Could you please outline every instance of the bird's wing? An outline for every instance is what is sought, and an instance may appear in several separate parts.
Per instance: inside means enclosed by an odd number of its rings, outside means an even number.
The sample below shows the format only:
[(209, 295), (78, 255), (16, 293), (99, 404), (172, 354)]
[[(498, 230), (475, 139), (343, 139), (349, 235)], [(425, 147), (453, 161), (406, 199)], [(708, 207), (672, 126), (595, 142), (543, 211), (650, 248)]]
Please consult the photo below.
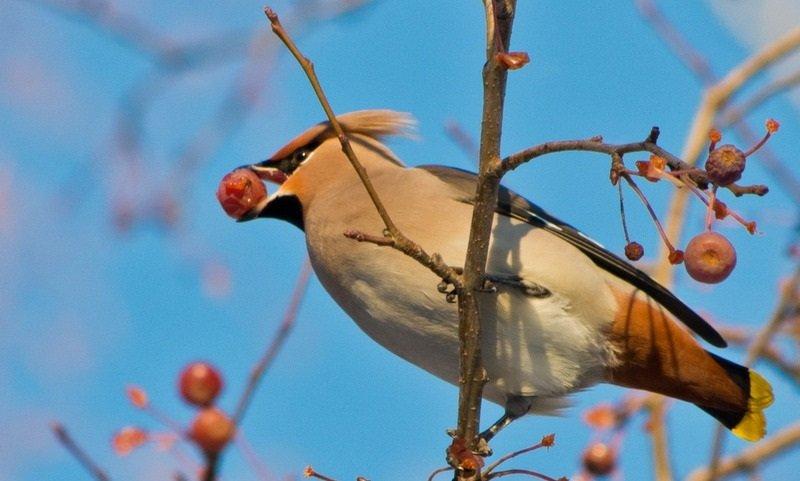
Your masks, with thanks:
[[(568, 224), (559, 220), (523, 197), (506, 188), (501, 186), (498, 198), (497, 213), (514, 218), (543, 229), (578, 248), (597, 265), (606, 271), (640, 289), (664, 307), (698, 335), (711, 344), (718, 347), (726, 347), (727, 343), (711, 325), (669, 291), (645, 273), (606, 249), (601, 245)], [(474, 205), (476, 175), (468, 171), (435, 165), (417, 167), (434, 175), (455, 189), (460, 196), (457, 200)]]

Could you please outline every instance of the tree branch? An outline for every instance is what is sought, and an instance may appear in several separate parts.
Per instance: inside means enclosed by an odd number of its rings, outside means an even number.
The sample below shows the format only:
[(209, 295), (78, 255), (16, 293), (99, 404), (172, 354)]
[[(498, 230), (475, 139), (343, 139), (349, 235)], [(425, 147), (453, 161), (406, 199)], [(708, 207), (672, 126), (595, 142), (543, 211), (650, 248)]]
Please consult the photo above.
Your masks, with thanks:
[[(595, 138), (579, 140), (551, 141), (531, 147), (510, 155), (502, 160), (496, 171), (497, 175), (502, 175), (540, 156), (554, 153), (572, 151), (586, 151), (607, 154), (613, 158), (616, 156), (621, 158), (624, 154), (638, 152), (647, 152), (664, 158), (672, 171), (692, 171), (686, 175), (696, 184), (709, 184), (708, 176), (701, 170), (695, 169), (689, 164), (650, 140), (650, 136), (645, 141), (622, 144), (610, 144), (599, 141)], [(746, 185), (731, 184), (725, 187), (737, 196), (747, 194), (764, 195), (769, 191), (766, 185)]]
[(358, 159), (350, 144), (349, 138), (338, 121), (315, 73), (313, 63), (301, 53), (288, 33), (283, 27), (277, 14), (267, 6), (265, 13), (271, 25), (273, 31), (286, 46), (298, 62), (306, 75), (330, 123), (337, 135), (343, 151), (359, 177), (384, 224), (389, 237), (393, 240), (391, 246), (411, 257), (430, 269), (444, 280), (455, 285), (460, 285), (460, 277), (456, 270), (442, 263), (439, 256), (429, 254), (419, 245), (404, 235), (396, 226), (385, 208), (366, 171)]
[(761, 105), (765, 102), (773, 97), (800, 85), (800, 69), (788, 75), (779, 78), (767, 84), (749, 98), (738, 105), (730, 107), (722, 115), (722, 122), (721, 129), (742, 121), (747, 114)]
[[(709, 133), (718, 112), (727, 105), (732, 97), (753, 77), (774, 63), (780, 60), (800, 46), (800, 27), (796, 27), (780, 38), (749, 57), (718, 82), (709, 68), (698, 69), (696, 62), (687, 62), (687, 64), (707, 88), (696, 114), (680, 157), (690, 165), (696, 165), (701, 155)], [(682, 39), (679, 33), (660, 13), (658, 17), (648, 16), (655, 29), (677, 57), (685, 60), (689, 57), (700, 57), (686, 41), (674, 42), (675, 38)], [(683, 214), (687, 207), (690, 192), (686, 191), (676, 191), (670, 203), (667, 216), (666, 229), (670, 239), (680, 239), (683, 228)], [(796, 182), (787, 182), (786, 179), (794, 179), (791, 175), (787, 176), (779, 174), (785, 170), (772, 156), (768, 156), (770, 169), (774, 170), (774, 177), (794, 196), (800, 196), (795, 188)], [(663, 261), (657, 264), (654, 277), (662, 281), (672, 278), (672, 266), (666, 261), (668, 253), (662, 246), (660, 257)], [(653, 10), (656, 4), (650, 0), (640, 0), (639, 4), (645, 4)], [(736, 127), (741, 135), (746, 135), (749, 129)], [(672, 32), (665, 36), (664, 31)], [(689, 51), (688, 57), (684, 51)]]
[(64, 426), (61, 423), (55, 422), (51, 424), (51, 429), (59, 442), (82, 466), (96, 481), (110, 481), (111, 479), (108, 475), (74, 440)]
[(727, 477), (737, 474), (750, 471), (766, 461), (800, 445), (800, 422), (796, 422), (772, 436), (734, 456), (725, 458), (720, 461), (717, 471), (716, 476), (713, 476), (708, 468), (702, 468), (692, 472), (685, 481), (710, 481), (714, 479)]
[[(779, 330), (782, 323), (786, 318), (785, 314), (789, 306), (793, 305), (800, 282), (800, 265), (798, 265), (790, 281), (785, 287), (778, 303), (771, 317), (756, 335), (752, 343), (749, 347), (744, 365), (750, 367), (764, 352), (770, 344), (773, 337)], [(721, 425), (716, 427), (712, 443), (712, 454), (708, 465), (709, 479), (716, 479), (721, 472), (720, 462), (726, 431)]]
[(507, 70), (496, 58), (496, 54), (508, 51), (515, 12), (516, 0), (484, 0), (486, 20), (486, 62), (483, 68), (483, 108), (479, 151), (480, 159), (475, 199), (463, 277), (463, 288), (458, 291), (460, 358), (459, 394), (457, 436), (465, 440), (472, 449), (476, 448), (483, 385), (487, 379), (482, 363), (480, 348), (480, 329), (478, 291), (483, 285), (494, 214), (496, 208), (500, 177), (495, 173), (499, 164), (504, 101), (506, 88)]
[(306, 292), (311, 273), (310, 263), (307, 259), (302, 267), (289, 304), (279, 327), (272, 341), (261, 358), (254, 366), (250, 374), (247, 385), (238, 403), (232, 419), (235, 425), (240, 425), (257, 387), (266, 372), (285, 343), (295, 323), (299, 309)]

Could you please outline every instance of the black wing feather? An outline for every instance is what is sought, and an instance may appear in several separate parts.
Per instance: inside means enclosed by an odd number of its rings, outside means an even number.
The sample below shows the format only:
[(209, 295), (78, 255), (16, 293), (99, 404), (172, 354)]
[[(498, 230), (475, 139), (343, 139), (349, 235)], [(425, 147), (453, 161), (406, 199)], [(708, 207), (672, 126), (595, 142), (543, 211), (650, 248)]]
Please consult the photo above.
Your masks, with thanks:
[[(663, 306), (688, 327), (709, 343), (718, 347), (726, 347), (727, 343), (722, 337), (710, 324), (664, 287), (643, 272), (583, 234), (571, 225), (561, 221), (526, 199), (501, 185), (498, 197), (497, 213), (521, 220), (537, 227), (542, 228), (575, 246), (590, 258), (594, 263), (608, 272), (640, 289)], [(476, 174), (464, 170), (435, 165), (417, 167), (429, 172), (457, 189), (463, 196), (460, 200), (473, 205), (476, 179)]]

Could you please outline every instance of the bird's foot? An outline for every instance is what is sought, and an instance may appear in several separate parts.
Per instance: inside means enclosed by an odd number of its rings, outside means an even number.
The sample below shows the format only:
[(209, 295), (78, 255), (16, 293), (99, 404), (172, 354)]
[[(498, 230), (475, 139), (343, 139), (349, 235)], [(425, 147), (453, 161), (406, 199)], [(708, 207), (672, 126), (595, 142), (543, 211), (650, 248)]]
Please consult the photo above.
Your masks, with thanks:
[[(451, 282), (443, 278), (440, 283), (437, 285), (437, 289), (440, 293), (445, 294), (445, 298), (448, 303), (452, 303), (456, 302), (457, 297), (458, 293), (458, 288)], [(463, 274), (463, 269), (458, 267), (454, 267), (453, 269), (459, 275)], [(441, 257), (437, 254), (433, 254), (437, 257), (437, 262), (441, 261)]]
[(489, 457), (493, 455), (493, 451), (489, 445), (488, 440), (481, 435), (479, 435), (474, 452), (478, 455), (484, 457)]

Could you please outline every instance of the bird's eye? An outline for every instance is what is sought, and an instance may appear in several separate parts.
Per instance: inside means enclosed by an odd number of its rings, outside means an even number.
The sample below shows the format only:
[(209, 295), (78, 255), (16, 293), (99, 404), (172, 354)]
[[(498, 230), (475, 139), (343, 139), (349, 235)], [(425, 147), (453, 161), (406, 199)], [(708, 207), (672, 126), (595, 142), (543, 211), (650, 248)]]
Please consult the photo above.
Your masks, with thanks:
[(297, 162), (301, 162), (305, 160), (308, 156), (310, 154), (310, 150), (306, 149), (301, 149), (297, 151), (296, 151), (294, 156)]

